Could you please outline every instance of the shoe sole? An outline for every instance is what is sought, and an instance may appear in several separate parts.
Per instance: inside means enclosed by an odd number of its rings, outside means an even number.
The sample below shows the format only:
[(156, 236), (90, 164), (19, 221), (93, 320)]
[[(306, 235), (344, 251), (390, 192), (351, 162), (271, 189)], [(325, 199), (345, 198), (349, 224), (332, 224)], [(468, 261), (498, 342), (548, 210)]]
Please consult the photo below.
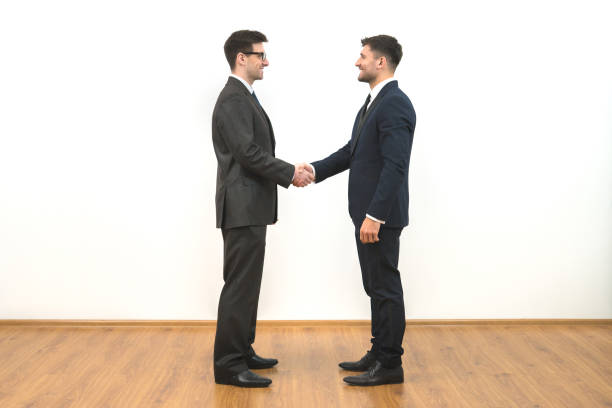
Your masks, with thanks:
[(355, 386), (374, 386), (392, 384), (399, 384), (404, 383), (404, 379), (403, 378), (401, 379), (395, 379), (391, 380), (381, 383), (356, 383), (350, 382), (344, 379), (345, 382), (350, 385)]
[(256, 383), (247, 385), (245, 384), (238, 384), (231, 381), (219, 380), (215, 380), (215, 383), (221, 385), (228, 385), (235, 386), (243, 388), (263, 388), (267, 387), (272, 383)]

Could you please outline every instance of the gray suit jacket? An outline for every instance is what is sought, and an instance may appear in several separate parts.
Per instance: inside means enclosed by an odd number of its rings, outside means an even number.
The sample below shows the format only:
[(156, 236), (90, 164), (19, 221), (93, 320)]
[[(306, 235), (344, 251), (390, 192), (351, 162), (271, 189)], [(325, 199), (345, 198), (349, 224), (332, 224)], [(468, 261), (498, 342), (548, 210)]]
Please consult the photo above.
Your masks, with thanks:
[(234, 228), (244, 226), (274, 224), (277, 220), (277, 183), (286, 188), (291, 184), (294, 171), (294, 166), (282, 160), (275, 158), (275, 140), (271, 124), (265, 112), (241, 82), (231, 76), (218, 97), (213, 113), (212, 124), (212, 134), (213, 144), (218, 163), (216, 190), (216, 228)]

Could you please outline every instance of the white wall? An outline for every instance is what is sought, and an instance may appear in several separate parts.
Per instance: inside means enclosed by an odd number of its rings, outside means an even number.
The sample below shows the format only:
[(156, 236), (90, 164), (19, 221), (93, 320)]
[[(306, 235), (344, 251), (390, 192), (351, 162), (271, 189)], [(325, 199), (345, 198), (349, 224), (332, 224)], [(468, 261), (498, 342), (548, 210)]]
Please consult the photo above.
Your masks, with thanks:
[[(605, 1), (511, 1), (291, 2), (103, 1), (6, 1), (0, 5), (0, 318), (153, 319), (214, 319), (222, 280), (221, 233), (214, 228), (215, 159), (210, 130), (212, 107), (228, 73), (221, 45), (234, 29), (261, 29), (268, 37), (269, 67), (255, 89), (274, 123), (278, 156), (290, 162), (321, 159), (348, 141), (353, 119), (369, 90), (357, 81), (355, 62), (363, 35), (394, 34), (404, 46), (404, 57), (395, 77), (413, 101), (418, 117), (410, 171), (411, 225), (403, 231), (400, 263), (408, 318), (611, 318), (612, 314), (612, 32)], [(347, 173), (307, 189), (280, 189), (280, 222), (269, 228), (265, 270), (259, 310), (261, 319), (369, 319), (369, 304), (362, 288), (351, 224), (347, 212)]]

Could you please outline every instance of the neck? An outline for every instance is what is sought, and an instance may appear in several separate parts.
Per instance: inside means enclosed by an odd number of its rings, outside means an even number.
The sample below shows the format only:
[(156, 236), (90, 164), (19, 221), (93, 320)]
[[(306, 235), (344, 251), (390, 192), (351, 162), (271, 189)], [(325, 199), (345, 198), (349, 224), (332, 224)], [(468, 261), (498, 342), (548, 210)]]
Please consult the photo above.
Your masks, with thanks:
[(387, 73), (386, 74), (382, 74), (378, 77), (369, 83), (370, 87), (370, 89), (372, 89), (377, 85), (383, 81), (385, 80), (393, 77), (393, 74)]
[(244, 72), (236, 71), (232, 71), (232, 75), (233, 74), (241, 78), (251, 85), (252, 86), (254, 81), (252, 79), (248, 78), (246, 74)]

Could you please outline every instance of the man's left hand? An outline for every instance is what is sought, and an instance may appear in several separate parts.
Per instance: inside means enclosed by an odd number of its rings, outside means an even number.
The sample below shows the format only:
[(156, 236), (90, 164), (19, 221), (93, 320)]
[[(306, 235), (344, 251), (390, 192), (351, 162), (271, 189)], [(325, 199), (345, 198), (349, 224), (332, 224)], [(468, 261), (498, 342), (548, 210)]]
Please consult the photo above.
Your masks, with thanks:
[(375, 221), (367, 217), (363, 221), (360, 231), (360, 240), (363, 244), (374, 243), (379, 241), (378, 233), (379, 233), (381, 223)]

